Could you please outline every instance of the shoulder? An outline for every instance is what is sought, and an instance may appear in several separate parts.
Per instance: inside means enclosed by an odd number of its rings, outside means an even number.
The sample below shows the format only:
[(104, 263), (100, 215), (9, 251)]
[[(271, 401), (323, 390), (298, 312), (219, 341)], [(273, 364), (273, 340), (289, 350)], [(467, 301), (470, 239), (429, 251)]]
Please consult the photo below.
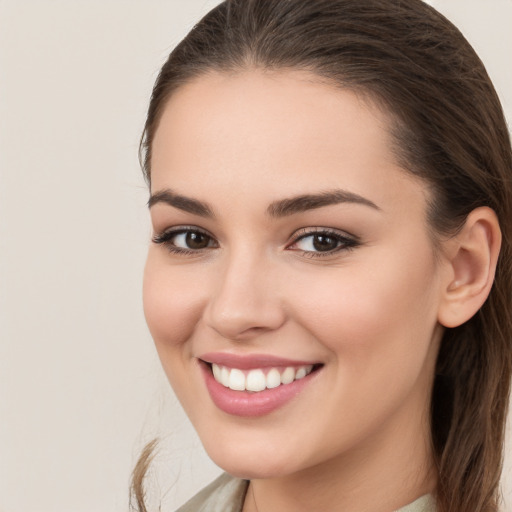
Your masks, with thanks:
[(249, 481), (237, 479), (225, 473), (224, 473), (203, 489), (175, 512), (241, 512)]

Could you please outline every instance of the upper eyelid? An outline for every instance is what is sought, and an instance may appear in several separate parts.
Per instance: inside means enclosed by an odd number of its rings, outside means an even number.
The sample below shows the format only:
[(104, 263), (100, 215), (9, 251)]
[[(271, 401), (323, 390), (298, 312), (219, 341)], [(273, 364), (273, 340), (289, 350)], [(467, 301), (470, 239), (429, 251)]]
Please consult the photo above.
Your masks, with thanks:
[[(315, 226), (309, 226), (296, 229), (289, 238), (294, 239), (301, 236), (307, 236), (308, 234), (325, 233), (335, 234), (340, 236), (344, 236), (357, 239), (358, 237), (344, 230), (329, 227)], [(175, 234), (188, 231), (197, 231), (216, 239), (216, 238), (209, 230), (193, 225), (179, 225), (175, 226), (169, 227), (157, 232), (156, 230), (155, 235)]]
[(179, 225), (177, 226), (169, 227), (162, 230), (155, 230), (153, 237), (169, 235), (176, 235), (181, 233), (190, 231), (191, 232), (199, 232), (208, 236), (215, 240), (216, 238), (209, 231), (203, 228), (197, 226), (187, 225)]
[(295, 231), (291, 237), (292, 241), (296, 241), (301, 238), (317, 234), (325, 233), (331, 235), (338, 236), (341, 238), (345, 238), (357, 241), (360, 239), (351, 233), (344, 230), (334, 228), (322, 227), (309, 227), (307, 228), (301, 228)]

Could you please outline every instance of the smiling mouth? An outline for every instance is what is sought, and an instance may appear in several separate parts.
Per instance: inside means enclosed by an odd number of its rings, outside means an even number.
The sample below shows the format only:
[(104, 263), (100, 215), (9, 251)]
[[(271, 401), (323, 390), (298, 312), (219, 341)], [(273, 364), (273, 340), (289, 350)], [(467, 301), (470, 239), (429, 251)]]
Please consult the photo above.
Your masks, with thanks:
[(247, 391), (255, 393), (270, 389), (288, 385), (297, 380), (301, 380), (314, 371), (320, 368), (321, 364), (281, 367), (259, 368), (248, 370), (244, 370), (236, 368), (231, 368), (213, 363), (207, 363), (210, 368), (216, 382), (227, 388), (236, 391)]
[(208, 392), (215, 406), (225, 413), (240, 417), (260, 417), (269, 414), (297, 398), (305, 389), (310, 387), (317, 380), (316, 376), (325, 365), (321, 363), (305, 361), (298, 361), (262, 354), (254, 354), (247, 356), (223, 353), (210, 353), (202, 356), (198, 360)]

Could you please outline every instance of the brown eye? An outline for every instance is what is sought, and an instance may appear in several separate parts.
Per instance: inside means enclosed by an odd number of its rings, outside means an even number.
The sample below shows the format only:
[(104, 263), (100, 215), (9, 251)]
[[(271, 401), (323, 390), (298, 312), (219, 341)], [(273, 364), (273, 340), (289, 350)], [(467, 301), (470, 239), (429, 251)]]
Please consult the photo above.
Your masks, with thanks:
[(190, 254), (196, 251), (201, 251), (205, 249), (209, 249), (218, 247), (218, 245), (213, 237), (204, 232), (197, 229), (187, 228), (176, 228), (154, 236), (153, 241), (154, 243), (163, 245), (165, 247), (171, 252), (179, 254)]
[(326, 233), (312, 233), (297, 240), (294, 245), (297, 248), (309, 252), (325, 252), (334, 251), (346, 242), (338, 236), (331, 235)]
[(210, 237), (203, 233), (191, 231), (186, 233), (185, 239), (185, 243), (188, 249), (193, 249), (197, 249), (195, 250), (203, 249), (208, 247), (210, 242)]
[(340, 241), (331, 236), (320, 234), (313, 236), (312, 244), (314, 249), (321, 252), (326, 251), (331, 251), (337, 248)]
[(358, 239), (343, 232), (320, 228), (311, 228), (312, 230), (304, 229), (299, 231), (299, 235), (292, 245), (288, 246), (288, 250), (297, 250), (302, 251), (303, 255), (311, 258), (316, 257), (333, 255), (341, 251), (346, 251), (354, 248), (360, 245)]

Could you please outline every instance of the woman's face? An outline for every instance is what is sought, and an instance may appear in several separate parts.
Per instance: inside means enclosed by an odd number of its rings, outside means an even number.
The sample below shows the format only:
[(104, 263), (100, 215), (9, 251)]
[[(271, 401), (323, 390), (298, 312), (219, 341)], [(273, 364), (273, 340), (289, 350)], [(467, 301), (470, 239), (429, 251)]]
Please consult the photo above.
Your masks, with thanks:
[(231, 474), (251, 478), (286, 476), (315, 467), (369, 458), (399, 445), (427, 446), (429, 397), (441, 328), (437, 321), (442, 283), (442, 262), (435, 256), (426, 221), (427, 188), (400, 168), (394, 155), (386, 114), (353, 93), (320, 83), (313, 75), (297, 72), (267, 72), (254, 70), (236, 74), (210, 74), (180, 88), (167, 103), (152, 145), (151, 215), (154, 237), (149, 249), (144, 282), (144, 304), (147, 321), (168, 378), (212, 459)]

